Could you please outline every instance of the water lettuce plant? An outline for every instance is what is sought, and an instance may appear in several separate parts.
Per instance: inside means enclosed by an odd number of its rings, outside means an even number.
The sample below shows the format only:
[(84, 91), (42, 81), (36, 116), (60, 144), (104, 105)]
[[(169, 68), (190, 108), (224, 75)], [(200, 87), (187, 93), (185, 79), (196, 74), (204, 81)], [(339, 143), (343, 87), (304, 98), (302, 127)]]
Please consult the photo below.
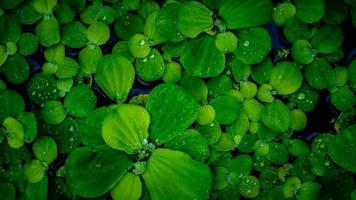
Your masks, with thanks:
[(356, 62), (353, 39), (356, 25), (356, 0), (112, 0), (0, 0), (0, 199), (9, 200), (82, 199), (113, 200), (237, 200), (241, 199), (274, 200), (292, 199), (301, 200), (347, 200), (356, 198), (356, 94)]

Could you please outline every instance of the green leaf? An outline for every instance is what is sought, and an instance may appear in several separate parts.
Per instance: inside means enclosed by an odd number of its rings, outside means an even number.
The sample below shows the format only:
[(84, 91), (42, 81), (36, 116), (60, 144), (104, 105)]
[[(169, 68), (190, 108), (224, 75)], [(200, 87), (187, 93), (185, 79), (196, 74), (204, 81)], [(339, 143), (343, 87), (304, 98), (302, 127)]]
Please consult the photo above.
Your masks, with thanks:
[(298, 90), (301, 86), (303, 81), (303, 77), (301, 72), (297, 65), (291, 62), (286, 61), (282, 61), (277, 64), (272, 70), (270, 81), (270, 85), (276, 90), (277, 94), (282, 95), (288, 95), (292, 94)]
[(63, 25), (62, 33), (62, 37), (61, 42), (66, 46), (72, 48), (82, 48), (87, 42), (87, 28), (80, 22), (76, 21), (68, 23), (64, 27)]
[(85, 198), (91, 198), (100, 196), (111, 190), (122, 178), (127, 171), (132, 166), (131, 162), (125, 153), (104, 147), (93, 152), (89, 147), (82, 147), (73, 150), (67, 159), (65, 165), (65, 176), (68, 186), (73, 192), (73, 193)]
[(343, 30), (339, 27), (335, 25), (325, 25), (315, 31), (311, 38), (311, 43), (314, 48), (316, 48), (317, 51), (322, 54), (327, 54), (332, 53), (338, 49), (339, 48), (340, 48), (344, 40), (344, 35)]
[(92, 45), (88, 45), (79, 52), (79, 58), (78, 56), (80, 66), (81, 66), (83, 71), (89, 74), (95, 74), (95, 73), (97, 69), (97, 65), (101, 57), (103, 56), (101, 48), (97, 46)]
[(328, 24), (342, 24), (349, 16), (349, 7), (345, 2), (336, 0), (325, 0), (325, 13), (322, 19), (322, 20)]
[(356, 129), (356, 125), (352, 125), (344, 129), (339, 133), (337, 134), (333, 140), (331, 140), (329, 147), (329, 154), (332, 160), (338, 165), (342, 167), (351, 172), (356, 173), (356, 160), (354, 159), (356, 155), (356, 134), (355, 136)]
[(116, 35), (121, 39), (125, 41), (128, 41), (131, 37), (133, 35), (139, 33), (143, 33), (144, 29), (144, 22), (142, 18), (141, 17), (130, 12), (127, 13), (119, 17), (118, 18), (115, 23), (114, 26), (114, 30)]
[(93, 148), (100, 145), (105, 144), (104, 140), (103, 139), (101, 131), (102, 127), (102, 123), (107, 115), (112, 111), (113, 107), (114, 106), (109, 106), (111, 107), (103, 107), (97, 108), (86, 116), (85, 118), (82, 118), (78, 121), (79, 125), (79, 132), (82, 142), (85, 146), (93, 147)]
[(172, 42), (179, 42), (183, 40), (185, 38), (183, 34), (179, 31), (178, 26), (179, 15), (180, 11), (182, 8), (182, 4), (178, 2), (171, 2), (164, 4), (164, 5), (159, 11), (158, 15), (156, 19), (156, 24), (159, 35), (161, 35), (162, 38), (167, 39)]
[(152, 49), (148, 55), (146, 57), (142, 58), (137, 58), (135, 62), (135, 67), (137, 75), (143, 80), (146, 81), (154, 81), (160, 79), (163, 75), (165, 71), (165, 64), (163, 58), (160, 53), (157, 49)]
[(0, 67), (6, 62), (8, 55), (7, 51), (6, 46), (2, 45), (0, 45)]
[(76, 60), (70, 57), (64, 57), (58, 60), (57, 59), (58, 69), (55, 74), (56, 77), (61, 79), (64, 78), (71, 78), (77, 75), (80, 68), (80, 67)]
[(71, 9), (67, 3), (60, 3), (54, 7), (54, 14), (56, 17), (60, 25), (61, 24), (67, 24), (73, 21), (75, 17), (76, 13)]
[(55, 141), (58, 147), (58, 152), (62, 154), (67, 154), (71, 152), (73, 150), (77, 148), (81, 145), (81, 139), (79, 133), (79, 126), (77, 120), (76, 120), (71, 117), (67, 117), (63, 122), (57, 125), (51, 127), (50, 131), (49, 131), (51, 136)]
[(291, 53), (293, 57), (298, 63), (303, 64), (309, 64), (313, 62), (314, 58), (317, 54), (317, 51), (313, 49), (311, 44), (306, 40), (296, 40), (293, 44), (292, 48), (291, 49)]
[(24, 145), (25, 137), (25, 131), (23, 125), (15, 119), (11, 117), (7, 117), (2, 123), (2, 125), (5, 129), (7, 134), (7, 138), (9, 146), (13, 148), (19, 148)]
[(209, 167), (205, 164), (192, 160), (189, 156), (184, 153), (167, 149), (156, 149), (148, 160), (147, 167), (143, 175), (143, 177), (150, 193), (152, 200), (169, 199), (173, 197), (177, 200), (183, 200), (192, 199), (203, 200), (208, 198), (212, 184), (212, 176)]
[(321, 189), (322, 185), (318, 184), (320, 183), (312, 182), (306, 182), (301, 185), (301, 186), (298, 193), (295, 198), (297, 199), (295, 200), (316, 200), (320, 199)]
[(58, 22), (55, 17), (54, 18), (53, 16), (48, 19), (44, 19), (37, 24), (35, 30), (35, 32), (39, 40), (39, 43), (44, 46), (47, 47), (49, 47), (60, 42), (60, 33), (59, 26)]
[(127, 98), (130, 91), (133, 85), (135, 77), (135, 71), (133, 66), (129, 60), (122, 56), (115, 54), (109, 54), (102, 57), (99, 61), (97, 71), (95, 75), (95, 80), (99, 86), (110, 99), (113, 99), (119, 102), (124, 102)]
[(20, 23), (23, 24), (28, 25), (32, 24), (41, 19), (42, 15), (37, 12), (33, 7), (32, 5), (32, 1), (25, 1), (14, 10), (18, 18)]
[[(0, 90), (0, 122), (1, 124), (4, 120), (6, 118), (10, 116), (13, 117), (17, 117), (20, 113), (24, 111), (25, 107), (25, 104), (23, 98), (16, 92), (12, 90)], [(13, 103), (16, 102), (16, 104)]]
[(272, 43), (271, 38), (267, 30), (263, 28), (259, 27), (257, 28), (253, 28), (239, 32), (239, 42), (238, 40), (236, 51), (235, 49), (234, 54), (242, 63), (249, 64), (256, 64), (262, 62), (268, 54), (271, 49), (271, 47)]
[(35, 158), (46, 163), (47, 165), (51, 164), (57, 157), (58, 155), (57, 151), (58, 152), (56, 143), (51, 137), (47, 136), (42, 136), (38, 138), (37, 138), (33, 144), (32, 146), (32, 150)]
[(150, 122), (150, 117), (147, 111), (142, 107), (134, 105), (126, 104), (120, 104), (117, 109), (108, 115), (104, 120), (102, 124), (102, 136), (105, 142), (112, 148), (119, 150), (124, 151), (129, 154), (135, 153), (142, 148), (147, 142), (148, 134), (148, 130)]
[(26, 81), (26, 80), (30, 75), (30, 66), (24, 56), (23, 56), (19, 54), (15, 54), (14, 56), (9, 56), (6, 61), (0, 69), (2, 74), (3, 74), (8, 81), (14, 84), (20, 84)]
[(272, 103), (266, 104), (262, 112), (261, 117), (263, 123), (269, 128), (277, 132), (285, 132), (290, 126), (292, 122), (291, 116), (290, 112), (288, 108), (282, 101), (278, 100), (274, 100)]
[(57, 0), (33, 0), (32, 4), (34, 8), (38, 13), (42, 14), (51, 13), (53, 8), (56, 6), (57, 2)]
[(67, 114), (61, 102), (59, 101), (54, 100), (50, 100), (46, 102), (45, 102), (42, 109), (41, 114), (42, 112), (42, 117), (45, 123), (53, 125), (54, 124), (60, 124), (65, 118)]
[(209, 156), (208, 142), (207, 139), (198, 132), (192, 129), (189, 129), (171, 139), (170, 141), (165, 144), (165, 147), (171, 149), (184, 152), (190, 156), (195, 160), (202, 162)]
[(181, 58), (181, 62), (183, 67), (190, 75), (199, 77), (204, 78), (212, 77), (222, 73), (225, 67), (225, 54), (217, 49), (215, 45), (215, 38), (211, 36), (201, 36), (201, 37), (193, 39), (189, 41), (185, 50)]
[(335, 72), (332, 67), (325, 59), (321, 58), (316, 58), (312, 63), (305, 68), (304, 72), (304, 76), (309, 85), (316, 89), (325, 89), (332, 86), (334, 84), (335, 80)]
[(25, 56), (31, 55), (32, 54), (37, 50), (38, 46), (38, 40), (37, 36), (32, 33), (28, 32), (29, 33), (23, 33), (20, 40), (18, 44), (19, 52), (20, 53)]
[(47, 199), (48, 191), (49, 191), (48, 184), (48, 178), (46, 174), (39, 182), (35, 183), (27, 183), (25, 191), (25, 198), (28, 200), (45, 200)]
[(1, 37), (0, 38), (0, 42), (5, 44), (5, 43), (10, 41), (12, 42), (16, 42), (20, 40), (21, 36), (21, 27), (15, 15), (5, 15), (7, 14), (0, 16), (0, 33)]
[(248, 175), (243, 177), (242, 177), (241, 181), (239, 185), (239, 190), (241, 195), (247, 198), (254, 198), (258, 196), (260, 191), (260, 187), (258, 179), (254, 176)]
[(17, 118), (19, 122), (23, 125), (26, 133), (25, 138), (25, 142), (30, 143), (36, 138), (37, 134), (37, 128), (38, 128), (37, 124), (37, 120), (35, 115), (31, 112), (21, 112), (18, 116)]
[[(84, 117), (88, 115), (91, 111), (93, 111), (96, 105), (97, 101), (97, 99), (94, 92), (89, 86), (85, 85), (78, 85), (70, 90), (64, 100), (64, 105), (66, 109), (67, 112), (71, 115), (75, 117)], [(80, 104), (77, 103), (80, 102)]]
[(297, 40), (309, 40), (311, 34), (308, 25), (300, 20), (296, 17), (293, 18), (287, 21), (283, 30), (283, 33), (287, 40), (293, 43)]
[(215, 119), (219, 124), (223, 125), (227, 125), (233, 123), (238, 117), (241, 107), (241, 106), (234, 97), (226, 95), (227, 96), (220, 96), (213, 99), (210, 103), (214, 108), (216, 114)]
[(94, 43), (98, 45), (102, 45), (106, 43), (109, 40), (110, 36), (110, 30), (108, 25), (102, 22), (98, 21), (93, 23), (88, 27), (87, 32), (87, 38), (89, 41)]
[(237, 47), (238, 39), (234, 33), (232, 32), (226, 32), (222, 33), (218, 33), (216, 37), (215, 44), (217, 48), (221, 51), (225, 53), (229, 53), (235, 51), (235, 50)]
[[(251, 0), (223, 0), (220, 6), (219, 15), (226, 21), (228, 29), (237, 29), (258, 26), (267, 23), (271, 16), (273, 4), (271, 0), (261, 0), (257, 1)], [(253, 14), (253, 17), (250, 15)]]
[(189, 127), (196, 120), (197, 116), (197, 104), (194, 98), (183, 90), (182, 88), (176, 85), (172, 84), (162, 84), (155, 87), (149, 96), (146, 106), (146, 108), (149, 113), (151, 117), (150, 136), (155, 142), (158, 145), (162, 144), (170, 140), (178, 134), (181, 133)]
[(16, 198), (16, 190), (14, 185), (10, 183), (4, 182), (3, 181), (0, 185), (0, 198), (2, 199), (11, 200), (15, 200)]
[(323, 17), (325, 10), (325, 1), (323, 0), (295, 0), (295, 4), (297, 12), (296, 11), (296, 16), (301, 20), (306, 23), (313, 23), (317, 22)]
[(213, 12), (207, 8), (201, 3), (197, 1), (192, 1), (184, 3), (179, 11), (178, 18), (178, 30), (184, 35), (188, 37), (193, 38), (197, 37), (200, 33), (210, 31), (213, 27)]
[(330, 99), (331, 99), (331, 103), (335, 106), (335, 108), (341, 111), (344, 111), (353, 109), (355, 104), (356, 104), (356, 96), (352, 90), (349, 88), (344, 86), (336, 89), (336, 91), (331, 92)]
[(142, 192), (142, 186), (141, 181), (139, 176), (131, 173), (130, 172), (125, 175), (117, 185), (110, 191), (111, 197), (115, 200), (139, 200), (141, 196)]

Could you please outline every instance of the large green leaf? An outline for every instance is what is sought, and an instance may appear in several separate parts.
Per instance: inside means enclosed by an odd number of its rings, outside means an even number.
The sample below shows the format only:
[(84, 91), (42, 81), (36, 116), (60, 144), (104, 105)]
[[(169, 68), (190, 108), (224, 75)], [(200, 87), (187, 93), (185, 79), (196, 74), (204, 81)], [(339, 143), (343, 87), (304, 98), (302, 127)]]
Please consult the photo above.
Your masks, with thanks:
[(95, 79), (99, 86), (105, 93), (110, 98), (115, 100), (119, 102), (122, 102), (126, 100), (131, 89), (133, 85), (135, 77), (135, 71), (133, 66), (131, 62), (123, 56), (115, 54), (110, 54), (104, 56), (99, 60), (95, 77)]
[(181, 200), (193, 199), (200, 200), (204, 200), (208, 198), (212, 184), (212, 176), (209, 167), (205, 164), (193, 160), (183, 152), (166, 149), (157, 149), (152, 154), (148, 161), (146, 170), (143, 175), (144, 180), (150, 193), (152, 200), (166, 200), (170, 199)]
[(197, 104), (194, 98), (183, 90), (182, 88), (176, 85), (172, 84), (163, 84), (154, 88), (149, 96), (146, 108), (150, 114), (151, 118), (150, 137), (154, 140), (156, 144), (160, 145), (168, 141), (178, 134), (182, 132), (186, 129), (196, 120), (197, 116)]
[(115, 149), (124, 151), (130, 154), (135, 153), (137, 150), (141, 149), (146, 142), (145, 141), (148, 137), (148, 130), (150, 122), (150, 117), (147, 111), (141, 106), (125, 104), (121, 104), (115, 111), (111, 113), (104, 119), (102, 129), (102, 135), (105, 142), (111, 147)]
[(109, 191), (120, 181), (123, 176), (132, 165), (131, 162), (125, 153), (104, 147), (95, 151), (94, 151), (87, 147), (82, 147), (72, 151), (67, 160), (65, 166), (65, 175), (67, 183), (73, 193), (85, 198), (99, 197)]
[(183, 67), (190, 75), (204, 78), (211, 77), (215, 76), (219, 74), (224, 70), (225, 66), (225, 54), (216, 48), (215, 43), (215, 38), (211, 36), (203, 36), (198, 38), (190, 40), (181, 58), (181, 62)]
[(271, 16), (273, 4), (271, 0), (257, 0), (259, 1), (253, 0), (223, 0), (219, 10), (219, 14), (226, 22), (228, 28), (232, 29), (236, 29), (250, 27), (258, 26), (267, 23)]
[(349, 171), (356, 173), (356, 159), (355, 161), (356, 153), (356, 125), (352, 125), (338, 133), (333, 140), (331, 140), (329, 147), (329, 154), (331, 158), (335, 163)]

